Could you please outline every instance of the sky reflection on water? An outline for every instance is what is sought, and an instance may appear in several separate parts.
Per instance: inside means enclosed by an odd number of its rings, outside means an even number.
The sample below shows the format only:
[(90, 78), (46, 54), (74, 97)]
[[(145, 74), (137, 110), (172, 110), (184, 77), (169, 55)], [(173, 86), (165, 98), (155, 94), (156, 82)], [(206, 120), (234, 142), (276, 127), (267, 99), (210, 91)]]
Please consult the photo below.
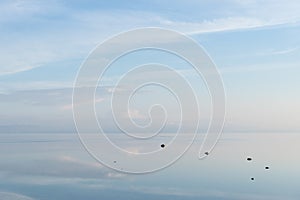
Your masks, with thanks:
[[(298, 188), (300, 175), (298, 170), (300, 165), (297, 155), (300, 149), (298, 144), (299, 135), (291, 133), (246, 133), (242, 134), (224, 134), (216, 148), (205, 160), (198, 160), (197, 153), (199, 151), (200, 137), (187, 153), (172, 166), (158, 172), (144, 175), (134, 175), (120, 173), (103, 166), (94, 160), (84, 149), (75, 134), (1, 134), (0, 158), (0, 192), (10, 195), (11, 199), (69, 199), (171, 199), (285, 199), (298, 199), (300, 195)], [(162, 138), (158, 138), (152, 141), (159, 146)], [(124, 145), (134, 145), (127, 141), (123, 141)], [(247, 161), (248, 156), (252, 157), (253, 161)], [(265, 166), (270, 166), (269, 170), (265, 170)], [(118, 134), (114, 138), (117, 140)], [(255, 180), (251, 181), (252, 176)]]

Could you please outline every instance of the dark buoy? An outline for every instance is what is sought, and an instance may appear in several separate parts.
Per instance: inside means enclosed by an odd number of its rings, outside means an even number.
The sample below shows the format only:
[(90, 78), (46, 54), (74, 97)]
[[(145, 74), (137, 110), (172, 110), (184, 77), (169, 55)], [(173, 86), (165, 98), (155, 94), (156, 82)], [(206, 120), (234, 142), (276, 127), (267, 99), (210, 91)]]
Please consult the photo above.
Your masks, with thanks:
[(269, 166), (265, 166), (265, 169), (268, 170), (269, 170)]
[(248, 156), (247, 161), (252, 161), (252, 159), (253, 158), (249, 157)]
[(164, 148), (165, 146), (165, 144), (161, 144), (161, 148)]
[(205, 152), (205, 155), (209, 155), (209, 152)]
[(255, 178), (251, 177), (251, 181), (254, 181), (254, 179)]
[(118, 161), (114, 160), (113, 163), (116, 163)]

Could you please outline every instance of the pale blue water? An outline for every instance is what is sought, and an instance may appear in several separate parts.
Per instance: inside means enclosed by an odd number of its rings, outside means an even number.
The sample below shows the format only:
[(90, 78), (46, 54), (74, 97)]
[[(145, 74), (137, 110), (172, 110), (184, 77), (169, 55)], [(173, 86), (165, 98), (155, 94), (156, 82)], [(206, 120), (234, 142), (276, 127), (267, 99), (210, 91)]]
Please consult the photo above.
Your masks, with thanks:
[[(42, 200), (93, 199), (126, 199), (130, 200), (137, 199), (151, 200), (162, 199), (203, 199), (207, 200), (218, 199), (300, 199), (299, 187), (300, 183), (300, 144), (300, 135), (296, 133), (249, 133), (231, 134), (225, 133), (214, 151), (205, 160), (198, 160), (197, 155), (200, 143), (196, 141), (189, 151), (180, 160), (170, 167), (155, 173), (144, 175), (138, 175), (122, 174), (101, 165), (92, 158), (83, 148), (76, 134), (0, 134), (0, 199), (38, 199)], [(118, 140), (118, 134), (113, 136), (115, 141), (133, 148), (135, 144), (122, 140)], [(158, 137), (154, 142), (160, 144), (162, 138)], [(250, 162), (246, 160), (248, 156), (254, 159)], [(265, 166), (269, 166), (270, 170), (265, 170)], [(253, 176), (254, 181), (250, 180)]]

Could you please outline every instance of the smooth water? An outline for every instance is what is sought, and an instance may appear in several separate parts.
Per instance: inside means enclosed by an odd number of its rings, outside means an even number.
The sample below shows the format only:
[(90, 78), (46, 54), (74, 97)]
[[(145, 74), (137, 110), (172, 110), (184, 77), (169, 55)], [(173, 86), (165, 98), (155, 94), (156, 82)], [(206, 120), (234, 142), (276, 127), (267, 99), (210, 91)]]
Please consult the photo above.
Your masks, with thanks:
[[(130, 200), (139, 199), (149, 200), (172, 199), (203, 199), (207, 200), (222, 199), (300, 199), (300, 192), (299, 188), (300, 182), (300, 134), (294, 133), (224, 133), (214, 151), (205, 160), (198, 160), (199, 141), (195, 142), (187, 153), (178, 161), (168, 168), (154, 173), (139, 175), (123, 174), (103, 166), (97, 162), (85, 151), (78, 138), (77, 134), (0, 134), (0, 200), (29, 199), (51, 200), (104, 199), (126, 199)], [(135, 144), (119, 138), (119, 134), (114, 134), (113, 139), (121, 145), (133, 149)], [(149, 146), (160, 146), (163, 135), (153, 140)], [(248, 161), (249, 156), (252, 160)]]

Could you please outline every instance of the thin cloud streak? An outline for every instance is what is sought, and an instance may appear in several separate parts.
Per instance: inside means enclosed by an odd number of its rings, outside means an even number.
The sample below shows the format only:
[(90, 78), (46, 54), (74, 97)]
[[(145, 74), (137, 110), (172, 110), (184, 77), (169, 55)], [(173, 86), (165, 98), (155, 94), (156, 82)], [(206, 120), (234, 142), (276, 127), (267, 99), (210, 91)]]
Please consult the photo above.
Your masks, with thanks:
[[(59, 27), (55, 28), (51, 26), (43, 28), (47, 31), (41, 31), (37, 28), (32, 29), (28, 35), (22, 34), (22, 39), (9, 36), (7, 41), (15, 41), (4, 49), (0, 49), (2, 62), (0, 69), (0, 76), (18, 73), (30, 70), (54, 61), (61, 61), (76, 57), (83, 57), (88, 54), (88, 51), (105, 38), (111, 35), (122, 31), (140, 27), (153, 26), (172, 29), (192, 35), (204, 33), (210, 33), (228, 31), (235, 31), (259, 28), (266, 28), (290, 24), (298, 24), (300, 19), (299, 9), (300, 5), (297, 1), (293, 1), (288, 4), (274, 1), (274, 5), (252, 1), (248, 9), (244, 4), (238, 1), (230, 2), (234, 7), (241, 8), (241, 13), (236, 11), (231, 14), (222, 14), (224, 16), (207, 19), (196, 18), (192, 21), (178, 20), (174, 19), (170, 16), (164, 16), (160, 13), (146, 11), (122, 10), (118, 13), (114, 12), (104, 12), (100, 9), (94, 11), (88, 12), (80, 8), (72, 9), (66, 5), (56, 3), (47, 5), (33, 1), (29, 3), (17, 3), (4, 2), (3, 7), (7, 10), (0, 15), (0, 25), (5, 25), (9, 22), (17, 26), (26, 19), (26, 23), (33, 23), (37, 27), (56, 22), (48, 19), (53, 15), (64, 17), (65, 21), (60, 22)], [(60, 26), (65, 26), (66, 28), (60, 30)], [(33, 17), (39, 17), (39, 22)], [(10, 16), (15, 15), (12, 21)], [(35, 42), (27, 42), (32, 40), (33, 37)], [(4, 46), (8, 42), (3, 41)], [(271, 11), (266, 14), (265, 10)], [(71, 37), (66, 38), (66, 35)], [(15, 59), (16, 55), (18, 59)]]

